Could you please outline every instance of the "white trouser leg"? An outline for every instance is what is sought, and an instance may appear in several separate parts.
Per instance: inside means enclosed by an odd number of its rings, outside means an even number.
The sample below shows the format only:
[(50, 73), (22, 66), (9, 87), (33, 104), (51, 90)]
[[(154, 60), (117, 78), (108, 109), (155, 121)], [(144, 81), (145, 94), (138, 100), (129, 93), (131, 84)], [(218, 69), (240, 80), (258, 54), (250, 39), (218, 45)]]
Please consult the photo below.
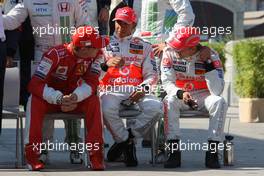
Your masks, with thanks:
[(209, 126), (209, 131), (208, 129), (209, 134), (208, 139), (211, 140), (218, 141), (222, 141), (223, 139), (224, 131), (225, 119), (228, 106), (223, 97), (211, 95), (205, 99), (205, 106), (209, 113), (210, 117)]
[(127, 99), (128, 97), (128, 95), (117, 94), (113, 94), (107, 93), (109, 94), (104, 94), (101, 96), (102, 108), (104, 120), (104, 122), (108, 129), (111, 133), (115, 141), (118, 143), (122, 142), (127, 140), (128, 136), (128, 132), (122, 120), (119, 116), (119, 112), (120, 106), (121, 101)]
[(142, 101), (138, 103), (139, 106), (142, 111), (142, 113), (135, 118), (135, 122), (132, 126), (131, 128), (133, 133), (136, 137), (141, 137), (146, 134), (155, 123), (161, 116), (163, 112), (163, 109), (162, 104), (155, 96), (151, 95), (146, 95)]
[(178, 138), (180, 138), (180, 123), (179, 125), (180, 111), (183, 109), (189, 109), (189, 107), (183, 103), (183, 101), (179, 99), (174, 96), (166, 96), (164, 100), (164, 128), (166, 140), (180, 139)]

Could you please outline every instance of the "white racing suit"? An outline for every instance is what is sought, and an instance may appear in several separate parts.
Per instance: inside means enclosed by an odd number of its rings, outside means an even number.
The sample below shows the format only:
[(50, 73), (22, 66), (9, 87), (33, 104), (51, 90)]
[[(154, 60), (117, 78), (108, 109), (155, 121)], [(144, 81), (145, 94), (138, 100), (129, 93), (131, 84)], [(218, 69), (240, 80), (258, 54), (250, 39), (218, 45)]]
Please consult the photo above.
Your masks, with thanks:
[[(121, 68), (109, 67), (106, 73), (102, 77), (100, 84), (101, 93), (102, 109), (105, 123), (114, 138), (115, 142), (119, 143), (128, 140), (128, 132), (124, 125), (122, 120), (119, 115), (120, 104), (122, 100), (126, 100), (136, 87), (142, 85), (149, 85), (150, 87), (156, 84), (157, 80), (157, 76), (151, 44), (148, 43), (139, 38), (130, 36), (120, 39), (115, 35), (111, 37), (109, 46), (105, 50), (105, 56), (107, 60), (114, 56), (121, 56), (125, 63)], [(134, 123), (130, 126), (134, 136), (139, 137), (147, 132), (158, 119), (162, 113), (162, 103), (154, 96), (148, 93), (138, 104), (142, 112), (142, 113), (135, 117)]]
[(189, 0), (144, 0), (140, 1), (134, 1), (134, 7), (138, 3), (142, 3), (141, 16), (140, 32), (151, 32), (149, 37), (153, 37), (153, 41), (151, 42), (153, 45), (153, 42), (158, 43), (168, 38), (169, 32), (173, 31), (179, 27), (184, 26), (192, 26), (194, 22), (195, 17)]
[(47, 51), (50, 48), (61, 44), (70, 42), (70, 37), (75, 27), (81, 26), (86, 24), (98, 27), (97, 16), (97, 7), (96, 0), (89, 1), (81, 0), (24, 0), (24, 2), (15, 6), (7, 15), (3, 15), (4, 23), (4, 28), (7, 30), (11, 30), (15, 29), (21, 25), (29, 15), (30, 18), (35, 40), (35, 59), (39, 61), (41, 58), (43, 53)]
[[(32, 28), (33, 26), (33, 33), (35, 41), (35, 60), (40, 61), (44, 52), (53, 47), (65, 43), (69, 43), (71, 39), (71, 35), (76, 27), (81, 26), (87, 24), (87, 25), (98, 26), (97, 19), (97, 7), (96, 0), (89, 1), (81, 0), (24, 0), (22, 4), (17, 4), (9, 13), (3, 16), (4, 28), (8, 30), (13, 30), (20, 26), (25, 20), (28, 16), (30, 17)], [(66, 142), (77, 142), (81, 139), (80, 136), (80, 128), (81, 122), (80, 120), (68, 121), (65, 120), (66, 138)], [(46, 120), (43, 126), (43, 141), (52, 140), (53, 136), (54, 128), (54, 120)], [(70, 122), (74, 128), (68, 128), (72, 126), (66, 122)], [(70, 135), (72, 139), (68, 139), (69, 135)], [(76, 134), (76, 126), (78, 130)]]
[[(223, 97), (220, 96), (224, 87), (223, 70), (222, 65), (217, 53), (211, 50), (211, 59), (206, 63), (200, 60), (199, 52), (188, 58), (188, 61), (184, 59), (178, 59), (177, 53), (173, 49), (169, 47), (165, 49), (162, 60), (161, 69), (161, 76), (162, 84), (167, 93), (167, 95), (164, 100), (165, 126), (165, 135), (167, 140), (180, 139), (180, 133), (179, 120), (181, 111), (190, 109), (190, 107), (184, 103), (182, 99), (180, 99), (182, 91), (186, 91), (190, 92), (192, 97), (197, 100), (198, 106), (198, 110), (204, 110), (208, 111), (210, 116), (209, 129), (209, 133), (208, 140), (220, 141), (222, 140), (226, 113), (227, 109), (227, 105)], [(210, 67), (209, 71), (207, 68), (208, 64)]]

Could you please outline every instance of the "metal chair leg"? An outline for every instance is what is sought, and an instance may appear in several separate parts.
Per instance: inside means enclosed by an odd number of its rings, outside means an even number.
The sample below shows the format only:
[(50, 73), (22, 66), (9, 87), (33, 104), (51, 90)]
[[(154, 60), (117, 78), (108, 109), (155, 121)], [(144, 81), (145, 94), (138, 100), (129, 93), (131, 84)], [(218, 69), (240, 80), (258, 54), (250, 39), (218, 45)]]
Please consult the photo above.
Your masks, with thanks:
[[(88, 161), (89, 163), (88, 158), (89, 154), (88, 153), (88, 149), (87, 151), (85, 147), (84, 159), (85, 167), (88, 168), (89, 166), (89, 164)], [(86, 124), (86, 120), (84, 117), (84, 142), (86, 145), (86, 137), (87, 133)]]
[(17, 117), (16, 122), (16, 157), (15, 168), (18, 168), (19, 158), (19, 117)]
[(24, 148), (24, 140), (23, 125), (23, 118), (21, 115), (20, 120), (20, 129), (21, 139), (20, 137), (21, 141), (21, 161), (23, 167), (25, 165), (25, 161)]
[(155, 159), (156, 153), (156, 132), (155, 127), (156, 129), (155, 125), (156, 127), (156, 122), (155, 124), (151, 129), (151, 154), (152, 166), (154, 167), (156, 163)]

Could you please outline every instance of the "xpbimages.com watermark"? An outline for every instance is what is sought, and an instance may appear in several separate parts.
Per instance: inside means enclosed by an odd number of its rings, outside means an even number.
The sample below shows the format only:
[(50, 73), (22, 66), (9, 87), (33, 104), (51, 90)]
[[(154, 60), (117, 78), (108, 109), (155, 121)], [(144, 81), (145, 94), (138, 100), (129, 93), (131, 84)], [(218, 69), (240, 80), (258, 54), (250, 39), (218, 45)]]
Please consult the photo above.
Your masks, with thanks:
[[(79, 153), (83, 153), (86, 151), (96, 151), (102, 149), (102, 146), (100, 146), (100, 143), (82, 143), (84, 142), (77, 143), (73, 143), (69, 144), (64, 142), (60, 142), (56, 141), (57, 142), (52, 142), (48, 141), (47, 143), (33, 143), (33, 150), (41, 152), (46, 151), (78, 151)], [(206, 143), (192, 142), (188, 140), (187, 142), (181, 141), (178, 142), (180, 143), (165, 143), (165, 150), (168, 151), (168, 150), (172, 152), (172, 153), (179, 150), (182, 151), (206, 151), (210, 150), (213, 153), (217, 153), (215, 152), (225, 150), (229, 151), (233, 148), (231, 143), (219, 143), (217, 146), (216, 143), (209, 143), (211, 144)]]
[(217, 151), (221, 151), (225, 150), (230, 151), (232, 148), (232, 144), (230, 143), (219, 143), (218, 145), (215, 143), (210, 143), (210, 144), (205, 142), (203, 143), (196, 142), (192, 142), (188, 140), (186, 141), (188, 142), (179, 141), (179, 143), (165, 143), (165, 150), (173, 152), (180, 150), (181, 151), (206, 151), (210, 150), (212, 153), (216, 153)]
[(83, 153), (86, 151), (95, 151), (100, 150), (101, 147), (102, 149), (102, 146), (100, 146), (100, 143), (82, 143), (84, 142), (76, 143), (71, 143), (69, 144), (64, 142), (60, 142), (56, 141), (57, 142), (52, 142), (48, 141), (47, 143), (33, 143), (33, 150), (36, 151), (42, 152), (45, 151), (78, 151), (79, 153)]
[[(85, 32), (87, 34), (91, 34), (93, 31), (91, 27), (89, 28), (82, 27), (82, 26), (77, 28), (73, 26), (72, 27), (68, 27), (58, 26), (59, 25), (52, 26), (48, 24), (49, 25), (45, 26), (32, 27), (33, 29), (33, 35), (39, 35), (37, 36), (41, 37), (45, 35), (62, 35), (69, 36), (75, 34), (77, 32), (83, 36), (84, 36)], [(99, 27), (94, 27), (95, 31), (96, 29), (97, 34), (99, 34)]]
[[(231, 35), (232, 33), (232, 27), (225, 27), (221, 26), (217, 27), (213, 26), (209, 27), (204, 26), (202, 27), (194, 27), (199, 34), (202, 35), (207, 35), (213, 38), (214, 38), (220, 35)], [(178, 28), (176, 29), (173, 27), (171, 28), (165, 27), (164, 32), (167, 35), (169, 35), (170, 32), (173, 31), (177, 30), (178, 32), (183, 33), (190, 33), (192, 32), (192, 28), (182, 28), (186, 30), (178, 30)]]

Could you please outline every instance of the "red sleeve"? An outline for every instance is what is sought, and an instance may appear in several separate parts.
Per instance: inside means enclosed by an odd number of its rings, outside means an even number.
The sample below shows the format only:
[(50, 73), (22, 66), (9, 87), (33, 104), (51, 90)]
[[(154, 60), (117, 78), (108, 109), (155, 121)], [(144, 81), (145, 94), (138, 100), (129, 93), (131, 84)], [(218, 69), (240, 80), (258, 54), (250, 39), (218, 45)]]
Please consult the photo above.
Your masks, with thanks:
[(42, 58), (28, 86), (28, 91), (34, 95), (39, 97), (42, 98), (43, 98), (43, 94), (44, 88), (50, 78), (50, 74), (56, 69), (58, 60), (58, 55), (56, 49), (51, 49), (51, 50), (45, 53)]
[(103, 59), (103, 55), (100, 53), (92, 63), (90, 67), (86, 73), (83, 77), (84, 81), (90, 86), (91, 86), (92, 92), (91, 94), (95, 94), (97, 93), (97, 89), (99, 84), (99, 80), (101, 69), (101, 68), (100, 64), (102, 59)]

